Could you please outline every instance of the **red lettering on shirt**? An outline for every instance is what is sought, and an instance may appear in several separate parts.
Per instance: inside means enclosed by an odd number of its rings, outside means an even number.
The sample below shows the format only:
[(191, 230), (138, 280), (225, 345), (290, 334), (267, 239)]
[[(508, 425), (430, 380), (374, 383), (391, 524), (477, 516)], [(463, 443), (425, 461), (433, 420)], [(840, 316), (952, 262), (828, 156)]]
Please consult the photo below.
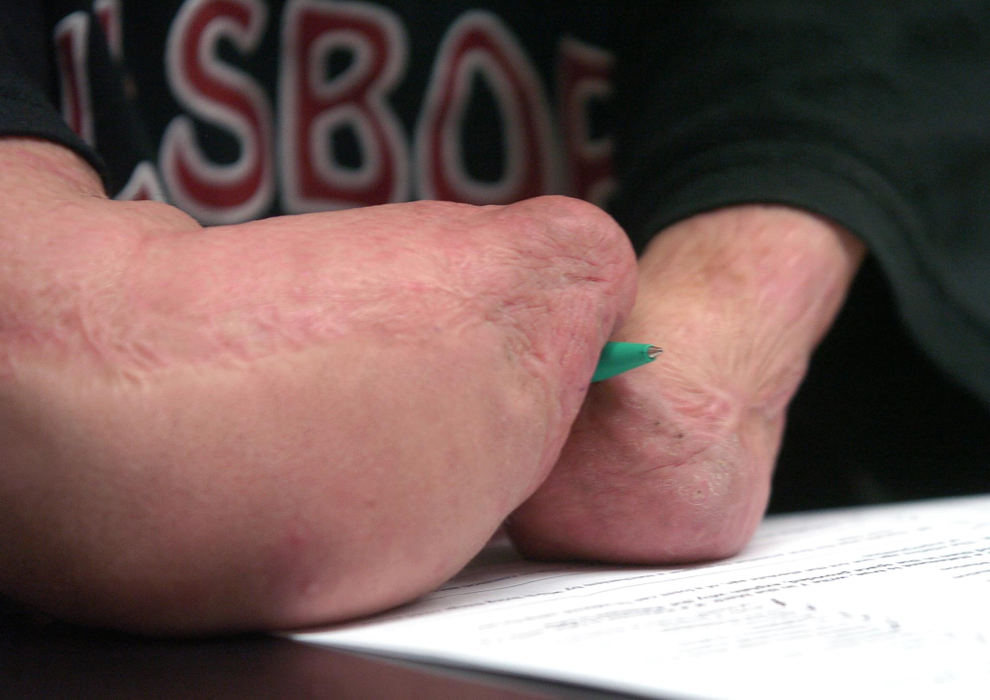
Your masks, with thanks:
[[(401, 125), (386, 101), (387, 94), (401, 77), (406, 61), (406, 40), (400, 22), (386, 10), (351, 2), (328, 2), (324, 0), (299, 0), (289, 3), (283, 17), (282, 60), (279, 88), (279, 116), (284, 205), (288, 211), (309, 211), (401, 201), (409, 196), (407, 148)], [(334, 149), (334, 135), (346, 128), (359, 148), (359, 163), (341, 161)], [(346, 55), (346, 66), (335, 75), (328, 75), (331, 54)]]
[[(612, 56), (599, 48), (568, 37), (558, 42), (553, 86), (546, 86), (513, 30), (491, 12), (470, 9), (451, 23), (438, 46), (410, 45), (410, 31), (395, 12), (362, 0), (286, 0), (279, 22), (269, 21), (267, 0), (185, 0), (168, 29), (164, 74), (180, 111), (163, 129), (159, 148), (160, 178), (148, 162), (138, 164), (118, 198), (159, 198), (166, 185), (173, 202), (205, 223), (235, 223), (270, 213), (278, 190), (282, 212), (301, 212), (402, 201), (412, 196), (482, 203), (505, 203), (548, 192), (565, 192), (603, 205), (615, 186), (612, 173), (613, 141), (592, 123), (595, 106), (611, 98)], [(102, 27), (112, 58), (123, 58), (123, 0), (92, 0), (92, 13), (77, 11), (59, 21), (54, 34), (62, 112), (68, 124), (87, 142), (96, 146), (94, 106), (90, 91), (89, 44), (94, 20)], [(407, 76), (413, 51), (436, 51), (420, 108), (410, 135), (389, 100)], [(249, 70), (263, 44), (273, 50), (275, 82), (262, 86)], [(495, 147), (498, 160), (482, 179), (468, 164), (478, 165), (486, 148)], [(480, 84), (493, 102), (494, 115), (479, 116), (476, 89)], [(273, 116), (273, 100), (277, 100), (277, 126)], [(549, 106), (548, 93), (555, 97), (555, 110)]]
[(103, 30), (111, 56), (118, 60), (122, 59), (122, 33), (120, 0), (95, 0), (93, 6), (94, 12)]
[(614, 60), (611, 54), (591, 45), (569, 38), (560, 42), (558, 58), (558, 101), (569, 174), (568, 193), (602, 206), (615, 189), (615, 181), (612, 173), (613, 139), (604, 136), (595, 138), (591, 135), (590, 118), (590, 107), (595, 100), (606, 101), (612, 94), (611, 71)]
[[(423, 197), (477, 203), (505, 203), (544, 193), (559, 191), (555, 175), (557, 161), (546, 97), (531, 63), (508, 28), (491, 13), (471, 10), (463, 15), (451, 26), (439, 49), (416, 135), (416, 157), (421, 193)], [(480, 181), (468, 172), (462, 156), (464, 119), (472, 81), (476, 77), (485, 81), (496, 101), (502, 123), (503, 173), (497, 182)]]
[(91, 145), (95, 144), (94, 122), (89, 81), (88, 50), (90, 19), (85, 11), (75, 11), (62, 19), (54, 26), (54, 37), (59, 79), (61, 109), (63, 118), (73, 131), (87, 143)]
[(273, 130), (269, 104), (262, 88), (246, 73), (222, 61), (218, 54), (222, 39), (244, 54), (252, 53), (261, 41), (267, 18), (266, 3), (256, 0), (189, 0), (182, 7), (169, 33), (166, 51), (166, 74), (176, 99), (192, 114), (201, 120), (221, 129), (236, 141), (240, 155), (231, 163), (213, 162), (197, 142), (197, 128), (189, 116), (176, 116), (165, 129), (160, 152), (162, 171), (171, 195), (178, 205), (205, 223), (227, 223), (256, 218), (270, 206), (274, 190), (273, 165)]

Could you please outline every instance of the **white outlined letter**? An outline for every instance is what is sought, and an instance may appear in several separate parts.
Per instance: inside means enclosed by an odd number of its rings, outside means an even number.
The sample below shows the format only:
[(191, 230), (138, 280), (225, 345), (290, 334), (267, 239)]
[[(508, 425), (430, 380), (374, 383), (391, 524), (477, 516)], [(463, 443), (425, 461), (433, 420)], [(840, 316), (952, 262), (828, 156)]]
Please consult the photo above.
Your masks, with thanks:
[(267, 18), (266, 4), (260, 0), (188, 0), (181, 9), (169, 33), (166, 51), (166, 67), (169, 83), (177, 99), (189, 113), (229, 133), (237, 141), (239, 157), (229, 165), (212, 162), (198, 144), (194, 122), (189, 116), (176, 116), (165, 130), (160, 151), (161, 169), (175, 203), (204, 223), (232, 223), (258, 217), (269, 207), (274, 193), (273, 162), (273, 132), (270, 107), (263, 89), (249, 76), (225, 63), (218, 57), (218, 44), (225, 39), (243, 53), (253, 52), (259, 44)]

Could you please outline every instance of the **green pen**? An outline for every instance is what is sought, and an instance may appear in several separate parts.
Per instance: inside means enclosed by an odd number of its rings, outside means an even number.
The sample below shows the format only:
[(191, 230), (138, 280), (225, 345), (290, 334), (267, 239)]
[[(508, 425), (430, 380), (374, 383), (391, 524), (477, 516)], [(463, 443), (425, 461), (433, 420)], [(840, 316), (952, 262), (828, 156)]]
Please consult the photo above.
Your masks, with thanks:
[(648, 344), (621, 342), (607, 342), (600, 356), (599, 361), (591, 381), (595, 382), (604, 380), (616, 375), (646, 364), (653, 361), (663, 350), (659, 347)]

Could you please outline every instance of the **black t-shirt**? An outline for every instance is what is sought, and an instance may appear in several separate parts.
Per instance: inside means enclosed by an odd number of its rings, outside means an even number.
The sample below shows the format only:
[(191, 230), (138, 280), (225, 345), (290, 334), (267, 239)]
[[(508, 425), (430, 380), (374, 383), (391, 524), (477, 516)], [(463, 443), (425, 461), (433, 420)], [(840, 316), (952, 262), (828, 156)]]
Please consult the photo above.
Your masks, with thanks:
[[(323, 0), (167, 0), (142, 4), (116, 0), (0, 1), (0, 133), (36, 135), (70, 145), (99, 168), (111, 196), (167, 198), (205, 223), (228, 223), (269, 215), (418, 198), (494, 203), (557, 191), (608, 206), (640, 247), (661, 227), (697, 212), (744, 202), (783, 202), (831, 217), (865, 240), (874, 256), (799, 395), (782, 455), (781, 482), (851, 463), (848, 492), (866, 498), (988, 488), (990, 453), (985, 407), (990, 401), (990, 156), (990, 7), (981, 2), (747, 2), (637, 3), (397, 1), (336, 3)], [(892, 315), (895, 305), (939, 370), (929, 366)], [(778, 506), (808, 505), (788, 487)], [(945, 477), (923, 486), (913, 465)], [(942, 371), (967, 387), (968, 395), (940, 376)], [(964, 486), (954, 486), (949, 474), (965, 474)], [(862, 474), (867, 462), (885, 475)]]

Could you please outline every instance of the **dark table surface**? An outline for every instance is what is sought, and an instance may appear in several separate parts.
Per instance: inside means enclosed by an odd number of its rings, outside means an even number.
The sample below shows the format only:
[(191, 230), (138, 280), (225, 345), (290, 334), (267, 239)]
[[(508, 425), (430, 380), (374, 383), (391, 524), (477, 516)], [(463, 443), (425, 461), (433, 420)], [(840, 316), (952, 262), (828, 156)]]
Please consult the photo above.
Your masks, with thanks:
[(0, 698), (381, 698), (600, 698), (616, 696), (568, 685), (367, 656), (303, 644), (266, 635), (178, 641), (143, 638), (6, 615), (0, 619)]

